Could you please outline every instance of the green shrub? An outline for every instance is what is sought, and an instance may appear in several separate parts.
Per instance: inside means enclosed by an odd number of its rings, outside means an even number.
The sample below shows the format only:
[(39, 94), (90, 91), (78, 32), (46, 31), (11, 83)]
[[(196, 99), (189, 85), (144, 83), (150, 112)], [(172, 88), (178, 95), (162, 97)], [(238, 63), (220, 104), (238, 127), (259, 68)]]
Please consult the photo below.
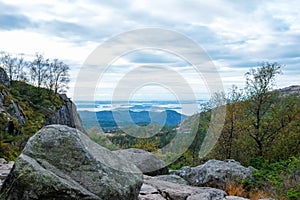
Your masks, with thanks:
[(300, 199), (300, 191), (293, 188), (292, 188), (288, 190), (287, 195), (289, 199), (296, 200)]
[(252, 162), (254, 167), (256, 165), (257, 169), (253, 173), (256, 183), (255, 187), (257, 187), (267, 192), (277, 199), (286, 199), (287, 197), (290, 199), (299, 199), (300, 191), (300, 158), (295, 157), (291, 157), (290, 159), (272, 163), (268, 163), (268, 162), (260, 158), (250, 160), (250, 164)]

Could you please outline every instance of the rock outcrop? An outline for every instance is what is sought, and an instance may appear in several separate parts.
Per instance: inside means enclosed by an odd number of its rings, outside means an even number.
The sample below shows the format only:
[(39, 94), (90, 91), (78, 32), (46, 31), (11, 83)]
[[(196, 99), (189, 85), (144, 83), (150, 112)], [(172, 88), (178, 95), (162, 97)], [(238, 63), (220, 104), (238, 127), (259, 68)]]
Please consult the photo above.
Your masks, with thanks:
[(166, 199), (173, 200), (213, 200), (223, 200), (226, 195), (224, 191), (217, 189), (206, 187), (194, 187), (181, 184), (177, 184), (173, 183), (152, 178), (153, 177), (144, 176), (144, 183), (140, 191), (139, 200), (168, 200)]
[(14, 162), (12, 161), (7, 162), (5, 159), (1, 158), (0, 159), (0, 187), (1, 187), (4, 181), (10, 172), (14, 164)]
[(146, 175), (153, 176), (166, 174), (168, 173), (168, 169), (165, 163), (161, 160), (156, 157), (151, 153), (147, 151), (140, 149), (131, 148), (129, 149), (120, 150), (114, 151), (114, 152), (121, 157), (131, 162), (135, 165)]
[(60, 108), (56, 110), (56, 112), (46, 118), (46, 125), (55, 124), (59, 124), (66, 125), (70, 127), (75, 128), (85, 133), (86, 132), (84, 128), (80, 117), (77, 111), (76, 105), (64, 94), (59, 94), (60, 98), (64, 101), (64, 105)]
[(142, 174), (136, 166), (122, 159), (115, 154), (93, 142), (84, 134), (76, 129), (61, 125), (51, 125), (45, 127), (30, 138), (21, 154), (16, 161), (12, 170), (3, 184), (0, 194), (1, 199), (11, 200), (16, 199), (83, 199), (116, 200), (133, 200), (138, 198), (138, 194), (142, 183)]
[(249, 179), (254, 180), (251, 168), (247, 168), (243, 166), (239, 163), (233, 160), (220, 161), (218, 160), (208, 160), (205, 164), (194, 167), (184, 167), (179, 170), (172, 171), (172, 173), (181, 177), (187, 181), (190, 185), (203, 187), (203, 186), (216, 188), (223, 189), (225, 188), (227, 183), (231, 183), (240, 180)]
[(18, 129), (14, 126), (18, 125), (17, 126), (25, 124), (27, 118), (22, 109), (21, 106), (12, 99), (9, 98), (10, 96), (9, 92), (5, 89), (7, 88), (1, 88), (0, 86), (0, 112), (1, 116), (0, 117), (0, 121), (2, 122), (2, 126), (5, 126), (5, 130), (11, 134), (18, 134)]
[(7, 74), (4, 69), (0, 67), (0, 84), (4, 85), (6, 87), (10, 87), (10, 83), (9, 78)]

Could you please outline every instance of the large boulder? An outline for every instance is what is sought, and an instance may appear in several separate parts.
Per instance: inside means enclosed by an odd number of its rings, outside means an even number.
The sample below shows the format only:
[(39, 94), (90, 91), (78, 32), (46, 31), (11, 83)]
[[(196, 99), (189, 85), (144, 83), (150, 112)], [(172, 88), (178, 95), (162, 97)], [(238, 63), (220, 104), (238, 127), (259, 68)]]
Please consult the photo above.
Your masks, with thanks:
[(160, 180), (150, 177), (144, 176), (144, 183), (140, 192), (139, 200), (168, 200), (166, 199), (175, 200), (224, 200), (226, 194), (224, 191), (217, 189), (206, 187), (194, 187), (181, 184), (177, 184), (165, 181)]
[(116, 154), (125, 159), (132, 162), (134, 164), (146, 175), (152, 176), (168, 174), (168, 169), (166, 165), (163, 161), (159, 159), (151, 153), (141, 149), (132, 148), (128, 149), (120, 150), (115, 151)]
[(252, 173), (252, 169), (244, 167), (240, 163), (233, 160), (227, 160), (223, 161), (215, 160), (208, 160), (205, 164), (194, 167), (184, 167), (179, 170), (175, 170), (171, 172), (171, 173), (179, 176), (186, 180), (190, 185), (204, 187), (204, 186), (217, 188), (224, 189), (228, 183), (236, 182), (238, 180), (243, 180), (247, 179), (254, 180)]
[(92, 141), (84, 134), (78, 130), (62, 125), (50, 125), (42, 129), (30, 138), (23, 151), (16, 161), (14, 166), (11, 172), (6, 179), (0, 191), (0, 198), (9, 200), (16, 199), (86, 199), (111, 200), (120, 200), (137, 199), (140, 188), (142, 184), (142, 174), (136, 166), (120, 158), (110, 151), (100, 146)]

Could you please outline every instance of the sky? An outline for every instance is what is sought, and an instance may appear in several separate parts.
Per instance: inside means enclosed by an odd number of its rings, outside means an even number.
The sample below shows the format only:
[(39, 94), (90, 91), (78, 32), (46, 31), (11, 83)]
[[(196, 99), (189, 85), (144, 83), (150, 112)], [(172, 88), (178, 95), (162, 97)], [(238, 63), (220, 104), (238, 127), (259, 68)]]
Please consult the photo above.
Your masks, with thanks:
[[(263, 1), (215, 0), (208, 1), (200, 0), (166, 0), (162, 1), (154, 0), (113, 0), (109, 1), (99, 0), (55, 0), (43, 1), (27, 0), (26, 2), (19, 0), (0, 0), (0, 51), (4, 51), (14, 54), (23, 53), (29, 57), (37, 52), (43, 53), (45, 57), (52, 59), (57, 58), (70, 65), (71, 82), (68, 94), (72, 99), (87, 100), (93, 98), (99, 100), (107, 100), (119, 97), (116, 91), (124, 98), (148, 100), (161, 99), (178, 99), (185, 92), (191, 90), (197, 99), (208, 98), (213, 93), (209, 82), (214, 82), (209, 73), (199, 73), (187, 58), (195, 59), (198, 54), (193, 57), (187, 56), (196, 53), (191, 51), (188, 44), (177, 38), (178, 34), (193, 41), (203, 49), (202, 54), (209, 58), (216, 69), (213, 73), (217, 74), (220, 78), (222, 86), (226, 92), (234, 84), (240, 88), (244, 88), (245, 80), (244, 74), (252, 67), (258, 66), (262, 62), (277, 62), (284, 66), (282, 70), (283, 74), (277, 77), (277, 88), (293, 85), (299, 85), (300, 71), (300, 21), (299, 0), (284, 1), (274, 0)], [(112, 41), (119, 44), (103, 53), (114, 51), (114, 60), (107, 65), (104, 71), (97, 69), (85, 68), (96, 49), (108, 41)], [(149, 37), (147, 41), (142, 41), (143, 36), (150, 36), (137, 34), (123, 41), (115, 39), (131, 31), (150, 28), (172, 31), (170, 37), (163, 34), (158, 34), (153, 38)], [(141, 41), (154, 48), (131, 49), (132, 51), (118, 55), (120, 46), (119, 42), (133, 48)], [(165, 43), (170, 45), (172, 49), (158, 47)], [(91, 74), (97, 74), (94, 81), (89, 81)], [(184, 56), (173, 50), (180, 47)], [(91, 69), (90, 73), (81, 73), (81, 71)], [(102, 54), (98, 55), (97, 59), (104, 59)], [(207, 69), (211, 69), (203, 62)], [(129, 94), (122, 96), (124, 92)]]

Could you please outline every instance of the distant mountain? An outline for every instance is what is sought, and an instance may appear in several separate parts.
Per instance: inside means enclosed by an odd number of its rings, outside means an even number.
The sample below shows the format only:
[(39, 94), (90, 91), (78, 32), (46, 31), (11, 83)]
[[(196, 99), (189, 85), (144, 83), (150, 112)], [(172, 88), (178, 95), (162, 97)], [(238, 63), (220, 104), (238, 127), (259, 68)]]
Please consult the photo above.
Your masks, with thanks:
[(117, 129), (124, 126), (127, 126), (133, 123), (137, 125), (147, 125), (151, 123), (163, 125), (168, 126), (174, 126), (178, 124), (187, 117), (186, 116), (175, 111), (171, 110), (167, 110), (162, 112), (154, 111), (141, 111), (137, 112), (129, 110), (129, 112), (124, 110), (118, 110), (116, 111), (101, 111), (97, 112), (83, 111), (78, 111), (81, 118), (86, 129), (88, 129), (94, 126), (100, 126), (104, 131), (113, 130)]
[(275, 90), (282, 94), (285, 95), (293, 95), (300, 96), (300, 85), (293, 85), (291, 86)]

